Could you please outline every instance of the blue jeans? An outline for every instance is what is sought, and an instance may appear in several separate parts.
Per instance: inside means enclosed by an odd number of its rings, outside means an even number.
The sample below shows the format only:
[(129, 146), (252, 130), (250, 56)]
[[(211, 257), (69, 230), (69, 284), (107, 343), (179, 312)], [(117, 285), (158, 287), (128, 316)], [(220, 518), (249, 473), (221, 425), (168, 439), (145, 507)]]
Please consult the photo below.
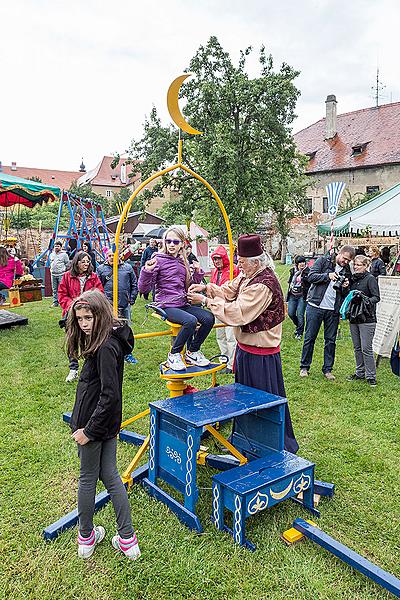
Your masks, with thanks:
[[(187, 342), (187, 349), (192, 352), (198, 351), (214, 325), (215, 320), (213, 314), (209, 311), (198, 306), (193, 306), (189, 304), (178, 308), (173, 307), (163, 308), (167, 315), (168, 320), (174, 323), (183, 325), (174, 341), (171, 353), (180, 353)], [(197, 323), (201, 326), (196, 331)]]
[(300, 368), (309, 370), (312, 362), (315, 341), (318, 335), (322, 323), (324, 323), (324, 361), (322, 369), (323, 373), (331, 372), (334, 364), (337, 332), (339, 321), (339, 314), (333, 311), (319, 308), (307, 304), (306, 313), (306, 326), (304, 338)]
[(306, 304), (305, 300), (303, 296), (296, 297), (289, 293), (288, 302), (288, 314), (290, 318), (293, 322), (296, 328), (295, 333), (297, 335), (302, 336), (304, 331), (305, 316)]
[(131, 326), (131, 306), (129, 303), (128, 306), (124, 308), (119, 308), (118, 311), (120, 317), (126, 319), (129, 326)]
[(60, 283), (63, 276), (63, 274), (55, 275), (56, 274), (51, 274), (51, 282), (53, 294), (53, 303), (58, 306), (59, 305), (58, 298), (58, 288)]

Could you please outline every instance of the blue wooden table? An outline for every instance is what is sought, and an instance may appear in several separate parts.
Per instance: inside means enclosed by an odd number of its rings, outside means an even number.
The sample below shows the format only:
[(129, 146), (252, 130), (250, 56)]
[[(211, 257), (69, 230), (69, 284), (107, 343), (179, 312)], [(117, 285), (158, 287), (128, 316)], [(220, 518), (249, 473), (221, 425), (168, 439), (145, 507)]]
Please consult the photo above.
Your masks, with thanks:
[[(196, 458), (204, 426), (234, 418), (234, 426), (232, 441), (235, 447), (251, 460), (265, 456), (272, 451), (283, 451), (285, 408), (287, 399), (239, 384), (232, 384), (225, 386), (215, 387), (208, 390), (150, 403), (150, 427), (149, 472), (148, 477), (143, 480), (143, 484), (150, 494), (166, 504), (188, 527), (199, 532), (203, 530), (196, 512), (196, 506), (199, 494), (196, 480), (197, 470)], [(161, 487), (163, 481), (182, 494), (182, 502), (177, 501)]]

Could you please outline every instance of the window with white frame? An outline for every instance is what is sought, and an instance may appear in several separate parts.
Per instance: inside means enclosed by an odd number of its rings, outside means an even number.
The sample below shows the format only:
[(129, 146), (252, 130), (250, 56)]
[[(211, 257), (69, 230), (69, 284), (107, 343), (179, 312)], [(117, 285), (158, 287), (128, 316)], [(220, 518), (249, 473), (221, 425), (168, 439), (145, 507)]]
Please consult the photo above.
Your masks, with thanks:
[(112, 194), (112, 190), (106, 190), (106, 196), (107, 198), (111, 198)]

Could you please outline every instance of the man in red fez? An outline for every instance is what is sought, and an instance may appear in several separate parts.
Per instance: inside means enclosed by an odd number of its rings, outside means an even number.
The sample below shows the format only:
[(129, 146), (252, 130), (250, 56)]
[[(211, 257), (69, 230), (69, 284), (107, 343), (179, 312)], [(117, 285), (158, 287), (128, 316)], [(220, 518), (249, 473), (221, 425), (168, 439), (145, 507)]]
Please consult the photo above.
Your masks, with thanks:
[[(189, 287), (188, 298), (190, 302), (208, 307), (217, 318), (226, 324), (233, 327), (237, 343), (237, 347), (234, 368), (236, 382), (284, 397), (286, 398), (280, 354), (280, 346), (284, 316), (284, 300), (282, 290), (274, 271), (272, 259), (264, 252), (259, 235), (241, 235), (238, 240), (238, 266), (241, 274), (219, 287), (212, 283), (205, 285), (199, 284)], [(288, 406), (286, 404), (285, 427), (285, 449), (293, 453), (297, 452), (298, 446), (293, 430)], [(206, 298), (201, 293), (206, 292)]]

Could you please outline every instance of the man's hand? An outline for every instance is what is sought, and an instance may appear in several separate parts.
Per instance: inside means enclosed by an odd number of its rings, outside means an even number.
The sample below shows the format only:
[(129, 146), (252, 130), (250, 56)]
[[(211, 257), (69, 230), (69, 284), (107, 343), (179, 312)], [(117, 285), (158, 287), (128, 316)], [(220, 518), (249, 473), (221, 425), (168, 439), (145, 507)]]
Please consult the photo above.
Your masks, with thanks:
[(206, 285), (204, 284), (193, 284), (189, 287), (188, 292), (188, 293), (199, 292), (204, 292), (206, 289)]
[(90, 440), (84, 433), (84, 432), (83, 428), (77, 430), (72, 434), (72, 438), (80, 445), (84, 445), (88, 443)]
[(154, 258), (152, 258), (146, 262), (145, 265), (145, 270), (149, 272), (152, 272), (154, 269), (157, 263), (157, 260)]
[(200, 304), (205, 300), (205, 296), (199, 293), (194, 292), (189, 290), (187, 297), (189, 302), (192, 304)]
[(338, 276), (336, 272), (331, 272), (330, 274), (329, 272), (329, 277), (331, 281), (336, 281), (338, 278)]

